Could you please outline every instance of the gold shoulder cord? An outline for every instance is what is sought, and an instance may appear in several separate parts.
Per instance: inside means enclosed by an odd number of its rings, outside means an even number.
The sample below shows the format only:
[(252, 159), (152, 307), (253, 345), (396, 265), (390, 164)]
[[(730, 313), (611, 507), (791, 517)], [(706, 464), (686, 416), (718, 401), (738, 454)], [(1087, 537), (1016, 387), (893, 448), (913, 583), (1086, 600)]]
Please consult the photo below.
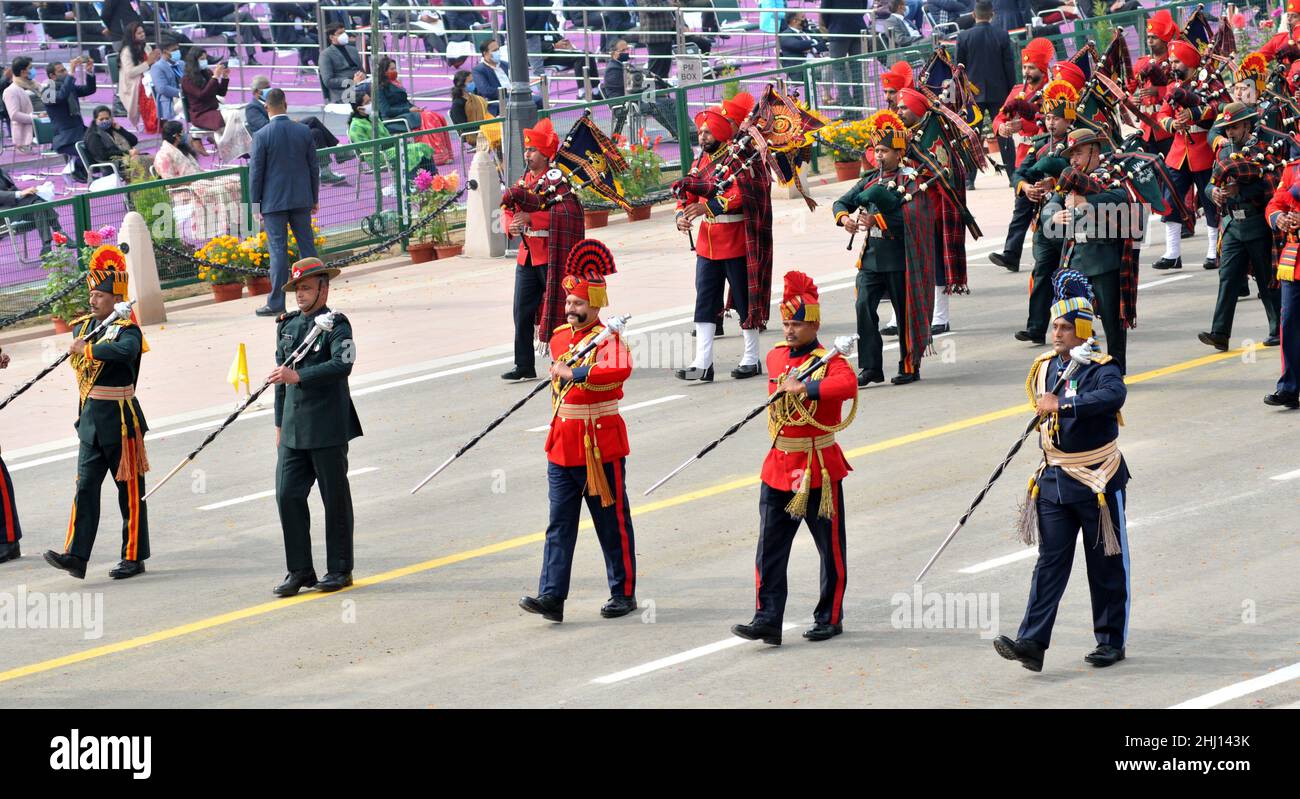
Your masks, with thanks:
[[(70, 355), (69, 362), (77, 377), (79, 396), (79, 412), (84, 405), (90, 390), (94, 385), (104, 366), (104, 362), (89, 358), (82, 354)], [(93, 316), (86, 316), (81, 327), (77, 332), (78, 338), (83, 338), (90, 333), (94, 322)], [(87, 342), (87, 351), (91, 348), (95, 342)]]
[[(553, 412), (552, 416), (554, 417), (568, 392), (578, 385), (585, 390), (596, 392), (610, 391), (620, 387), (623, 383), (616, 383), (605, 385), (593, 385), (585, 382), (581, 383), (570, 382), (567, 386), (561, 387), (561, 380), (553, 377), (552, 382)], [(602, 325), (592, 331), (577, 344), (571, 344), (571, 352), (581, 349), (588, 342), (605, 329)], [(588, 354), (581, 363), (569, 364), (572, 366), (595, 365), (599, 347)]]
[[(769, 408), (769, 435), (774, 442), (784, 426), (811, 426), (824, 433), (835, 433), (846, 429), (854, 420), (858, 404), (858, 395), (855, 394), (849, 414), (841, 423), (834, 425), (823, 425), (814, 418), (818, 405), (817, 401), (805, 403), (795, 396), (786, 394), (780, 397)], [(828, 369), (828, 364), (819, 368), (810, 376), (810, 380), (822, 380)], [(788, 372), (781, 377), (788, 376)]]

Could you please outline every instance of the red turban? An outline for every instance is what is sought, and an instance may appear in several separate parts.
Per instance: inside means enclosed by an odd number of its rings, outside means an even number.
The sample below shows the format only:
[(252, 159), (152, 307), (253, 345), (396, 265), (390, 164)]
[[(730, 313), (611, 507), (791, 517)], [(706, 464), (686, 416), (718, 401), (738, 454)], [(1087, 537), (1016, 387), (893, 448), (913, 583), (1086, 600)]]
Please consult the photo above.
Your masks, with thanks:
[(881, 77), (881, 84), (884, 89), (898, 90), (912, 87), (914, 83), (914, 74), (910, 65), (905, 59), (895, 63), (888, 71), (882, 72)]
[(929, 109), (929, 103), (925, 97), (919, 91), (909, 88), (904, 88), (899, 91), (898, 96), (898, 100), (901, 105), (905, 107), (918, 117), (923, 117)]
[(1055, 52), (1052, 43), (1046, 38), (1039, 37), (1031, 40), (1026, 44), (1021, 53), (1022, 64), (1031, 64), (1041, 71), (1044, 75), (1048, 74), (1051, 59)]
[(549, 118), (541, 120), (535, 127), (523, 129), (524, 146), (535, 148), (549, 159), (553, 158), (558, 150), (559, 140), (552, 123)]
[(1200, 66), (1201, 59), (1199, 53), (1195, 47), (1186, 41), (1180, 40), (1175, 40), (1170, 45), (1170, 53), (1173, 57), (1182, 62), (1190, 69), (1195, 69)]
[(1147, 33), (1158, 38), (1167, 43), (1174, 39), (1178, 34), (1178, 27), (1168, 9), (1158, 9), (1147, 22)]
[(820, 317), (818, 288), (811, 277), (802, 272), (793, 271), (785, 273), (783, 299), (780, 308), (782, 319), (788, 321), (819, 322)]
[(591, 239), (583, 239), (573, 246), (564, 264), (564, 276), (562, 286), (568, 295), (576, 296), (588, 301), (592, 307), (598, 308), (608, 306), (605, 277), (616, 272), (613, 256), (607, 246), (599, 240)]
[(1071, 62), (1060, 62), (1056, 66), (1057, 77), (1066, 81), (1072, 85), (1077, 91), (1081, 91), (1085, 83), (1085, 76), (1083, 70), (1078, 65)]

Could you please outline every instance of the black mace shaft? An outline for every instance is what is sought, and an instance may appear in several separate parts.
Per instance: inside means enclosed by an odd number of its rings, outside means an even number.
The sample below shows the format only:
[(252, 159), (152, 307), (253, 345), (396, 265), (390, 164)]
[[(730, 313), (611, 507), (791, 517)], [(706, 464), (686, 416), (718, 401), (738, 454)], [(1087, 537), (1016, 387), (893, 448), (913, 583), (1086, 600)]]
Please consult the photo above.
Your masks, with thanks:
[[(64, 352), (53, 362), (44, 368), (35, 376), (19, 387), (0, 403), (0, 410), (2, 410), (15, 399), (29, 389), (36, 383), (52, 372), (70, 357), (70, 352)], [(98, 337), (105, 329), (120, 317), (116, 311), (97, 326), (87, 337), (88, 344)]]

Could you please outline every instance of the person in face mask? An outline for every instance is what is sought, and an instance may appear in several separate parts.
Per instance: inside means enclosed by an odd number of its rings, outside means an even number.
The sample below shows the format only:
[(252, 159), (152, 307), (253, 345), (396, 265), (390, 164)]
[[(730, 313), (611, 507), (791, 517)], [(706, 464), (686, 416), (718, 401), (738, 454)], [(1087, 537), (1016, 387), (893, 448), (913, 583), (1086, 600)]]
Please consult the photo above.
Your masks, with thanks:
[(320, 76), (324, 89), (326, 101), (330, 103), (344, 103), (343, 94), (344, 90), (366, 80), (361, 59), (342, 23), (335, 22), (328, 25), (326, 29), (330, 46), (325, 49), (320, 58)]
[(118, 166), (124, 178), (128, 177), (130, 161), (140, 162), (146, 170), (152, 163), (152, 157), (140, 154), (137, 149), (138, 138), (115, 121), (109, 106), (101, 105), (94, 109), (93, 124), (86, 132), (84, 140), (88, 156), (93, 164), (111, 162)]
[(181, 81), (181, 89), (188, 103), (188, 120), (192, 126), (207, 130), (221, 132), (225, 130), (225, 121), (220, 110), (220, 99), (227, 94), (229, 87), (229, 75), (226, 66), (220, 63), (211, 64), (205, 51), (199, 48), (191, 48), (186, 60), (184, 75)]
[(169, 43), (164, 45), (161, 56), (150, 69), (158, 117), (162, 121), (179, 118), (181, 106), (181, 82), (183, 71), (180, 48), (177, 43)]
[[(373, 97), (378, 109), (380, 118), (386, 120), (405, 118), (410, 126), (410, 130), (421, 130), (421, 116), (420, 109), (412, 105), (408, 97), (407, 91), (401, 86), (396, 62), (387, 56), (380, 60), (379, 69), (379, 83), (374, 93)], [(392, 132), (406, 132), (395, 125)]]
[[(450, 118), (453, 124), (462, 124), (481, 121), (489, 118), (488, 104), (483, 98), (474, 93), (475, 83), (469, 70), (459, 70), (453, 78), (453, 82)], [(487, 136), (492, 146), (499, 149), (501, 138), (501, 127), (499, 122), (482, 126), (479, 130)], [(465, 132), (460, 135), (471, 146), (477, 146), (477, 133)]]
[[(265, 75), (257, 75), (252, 82), (253, 99), (245, 106), (244, 117), (245, 125), (250, 133), (254, 135), (269, 124), (270, 118), (266, 105), (266, 101), (270, 91), (270, 81)], [(339, 141), (317, 117), (310, 116), (296, 120), (301, 124), (306, 125), (312, 132), (313, 139), (318, 149), (338, 146)], [(329, 167), (329, 157), (319, 158), (319, 174), (321, 182), (329, 184), (338, 184), (346, 181), (345, 177), (333, 172)], [(351, 151), (333, 154), (340, 163), (353, 157)]]
[(46, 68), (49, 81), (42, 90), (42, 97), (55, 132), (53, 146), (72, 166), (71, 176), (74, 181), (87, 182), (87, 175), (76, 153), (76, 143), (84, 139), (86, 128), (81, 112), (80, 98), (90, 96), (97, 88), (89, 57), (83, 56), (73, 59), (68, 66), (60, 62), (49, 63)]
[(3, 99), (10, 121), (15, 146), (24, 151), (30, 149), (35, 136), (35, 126), (37, 118), (44, 116), (44, 104), (40, 97), (40, 88), (35, 81), (35, 69), (30, 58), (22, 55), (14, 59), (12, 66), (12, 82), (3, 90)]
[[(357, 86), (357, 94), (352, 104), (352, 112), (349, 119), (348, 138), (353, 145), (376, 139), (371, 119), (373, 106), (368, 84), (364, 83)], [(430, 145), (409, 139), (406, 146), (408, 169), (408, 175), (413, 175), (422, 168), (432, 172), (436, 172), (433, 149)], [(387, 167), (391, 169), (398, 163), (396, 146), (390, 145), (383, 149), (382, 156)], [(363, 147), (360, 151), (362, 172), (373, 172), (374, 168), (372, 151)]]
[[(199, 238), (208, 238), (235, 230), (240, 220), (241, 189), (239, 175), (224, 175), (218, 177), (199, 180), (171, 187), (169, 191), (172, 203), (179, 208), (188, 207), (189, 213), (177, 212), (173, 218), (187, 220), (188, 230), (175, 231), (177, 236), (189, 235)], [(168, 120), (161, 125), (162, 142), (154, 161), (154, 169), (160, 178), (167, 179), (196, 175), (204, 171), (197, 161), (195, 152), (185, 140), (184, 125), (177, 120)]]

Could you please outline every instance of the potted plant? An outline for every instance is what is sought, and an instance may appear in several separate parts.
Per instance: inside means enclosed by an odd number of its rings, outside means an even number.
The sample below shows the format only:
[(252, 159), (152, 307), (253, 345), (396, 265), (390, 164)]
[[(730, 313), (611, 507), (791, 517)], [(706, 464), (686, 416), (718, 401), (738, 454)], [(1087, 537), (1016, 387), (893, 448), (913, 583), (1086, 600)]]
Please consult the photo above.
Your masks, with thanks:
[(836, 176), (839, 181), (856, 180), (862, 173), (862, 159), (870, 147), (869, 122), (862, 121), (846, 122), (827, 126), (818, 131), (816, 137), (829, 151), (835, 164)]
[(242, 296), (243, 286), (239, 273), (219, 268), (228, 265), (251, 268), (251, 262), (248, 258), (248, 251), (240, 249), (241, 241), (233, 235), (222, 235), (211, 240), (195, 253), (196, 257), (220, 266), (200, 265), (198, 271), (199, 279), (210, 283), (215, 302), (224, 302), (238, 299)]
[(586, 229), (603, 227), (607, 225), (610, 212), (610, 208), (603, 208), (599, 206), (608, 204), (608, 201), (595, 192), (586, 188), (578, 189), (578, 198), (584, 210), (584, 224)]
[[(265, 247), (264, 239), (251, 235), (239, 243), (238, 248), (240, 255), (240, 265), (246, 265), (250, 268), (269, 268), (269, 253)], [(258, 275), (243, 275), (242, 282), (247, 289), (250, 297), (270, 294), (272, 284), (269, 274), (264, 276)]]
[[(464, 246), (451, 241), (447, 213), (445, 209), (436, 215), (431, 222), (415, 229), (407, 248), (413, 263), (420, 263), (458, 254)], [(416, 173), (411, 200), (413, 219), (419, 220), (441, 208), (450, 198), (454, 197), (459, 187), (459, 176), (454, 172), (444, 177), (421, 169)]]
[(71, 283), (79, 284), (79, 288), (73, 289), (70, 294), (53, 302), (49, 310), (56, 333), (62, 334), (70, 331), (69, 321), (87, 313), (89, 308), (89, 291), (82, 278), (77, 260), (66, 235), (55, 230), (51, 238), (51, 249), (41, 258), (41, 266), (49, 275), (42, 294), (45, 300), (64, 292)]
[(659, 189), (661, 185), (661, 172), (664, 161), (654, 148), (661, 142), (661, 136), (652, 141), (642, 132), (641, 142), (632, 146), (624, 151), (624, 157), (629, 167), (622, 177), (624, 195), (633, 208), (626, 213), (630, 222), (649, 219), (651, 215), (652, 203), (646, 199), (650, 193)]

